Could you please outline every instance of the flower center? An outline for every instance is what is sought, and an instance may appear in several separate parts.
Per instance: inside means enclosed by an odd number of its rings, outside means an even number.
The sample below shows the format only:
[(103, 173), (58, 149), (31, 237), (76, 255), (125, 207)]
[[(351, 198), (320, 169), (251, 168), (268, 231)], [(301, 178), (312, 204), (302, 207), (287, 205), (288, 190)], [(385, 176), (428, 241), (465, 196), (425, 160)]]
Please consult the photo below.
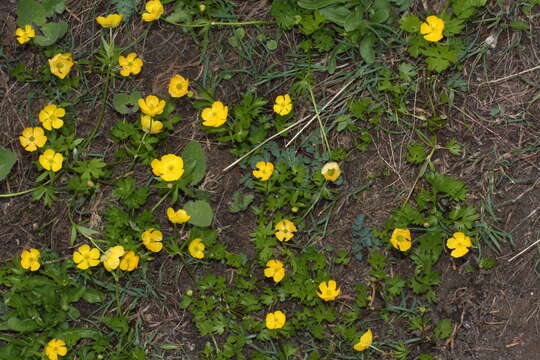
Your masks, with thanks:
[(31, 136), (28, 138), (29, 142), (35, 142), (35, 137), (33, 136)]
[(180, 83), (179, 82), (176, 86), (177, 91), (178, 90), (182, 90), (183, 89), (183, 85)]

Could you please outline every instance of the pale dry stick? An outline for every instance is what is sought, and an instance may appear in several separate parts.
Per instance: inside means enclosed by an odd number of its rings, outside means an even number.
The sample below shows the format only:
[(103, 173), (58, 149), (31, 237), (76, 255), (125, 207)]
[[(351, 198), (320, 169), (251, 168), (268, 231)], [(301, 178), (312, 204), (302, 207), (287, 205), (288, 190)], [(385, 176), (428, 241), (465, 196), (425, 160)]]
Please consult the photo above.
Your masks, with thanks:
[(520, 256), (527, 251), (536, 245), (540, 243), (540, 239), (539, 239), (535, 241), (535, 242), (528, 246), (517, 254), (513, 256), (513, 257), (508, 260), (508, 262), (512, 262), (515, 259)]
[[(293, 128), (299, 125), (307, 119), (308, 119), (308, 115), (282, 130), (278, 132), (266, 139), (261, 143), (256, 146), (245, 154), (223, 169), (223, 172), (225, 172), (236, 165), (261, 147), (270, 141)], [(348, 83), (337, 93), (322, 107), (319, 113), (326, 109), (355, 79), (353, 79)], [(307, 124), (308, 125), (316, 119), (316, 115), (313, 115), (309, 120)], [(295, 139), (307, 126), (299, 131), (291, 141)]]
[(515, 77), (540, 69), (540, 65), (534, 67), (523, 71), (497, 79), (496, 79), (481, 83), (479, 86), (495, 83), (508, 80)]
[(335, 94), (308, 122), (302, 127), (298, 133), (294, 135), (292, 139), (288, 141), (285, 147), (288, 147), (297, 137), (301, 135), (301, 134), (311, 123), (317, 119), (317, 115), (323, 112), (338, 96), (356, 80), (356, 78), (354, 78), (342, 87), (342, 89)]

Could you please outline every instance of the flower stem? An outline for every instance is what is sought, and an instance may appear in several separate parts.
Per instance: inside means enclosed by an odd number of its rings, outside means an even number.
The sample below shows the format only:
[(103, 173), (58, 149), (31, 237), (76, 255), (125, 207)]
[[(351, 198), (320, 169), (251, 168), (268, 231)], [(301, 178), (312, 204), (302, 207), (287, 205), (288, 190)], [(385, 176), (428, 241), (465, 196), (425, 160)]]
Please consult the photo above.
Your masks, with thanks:
[(172, 189), (171, 189), (153, 206), (155, 207), (152, 207), (151, 212), (153, 213), (161, 204), (168, 196), (171, 193)]
[(6, 198), (18, 196), (26, 194), (34, 191), (40, 187), (41, 186), (49, 184), (54, 179), (50, 179), (42, 185), (32, 188), (18, 192), (2, 194), (0, 194), (0, 198)]
[(324, 141), (328, 155), (330, 155), (331, 148), (330, 147), (326, 133), (324, 126), (320, 117), (320, 115), (315, 98), (313, 92), (312, 88), (313, 87), (309, 86), (309, 90), (312, 103), (313, 104), (316, 115), (316, 117), (319, 123), (320, 127), (321, 135)]
[(271, 24), (275, 22), (273, 21), (257, 21), (235, 22), (214, 22), (214, 21), (206, 23), (196, 24), (186, 24), (178, 23), (164, 19), (164, 21), (170, 24), (183, 27), (190, 28), (198, 28), (214, 26), (241, 26), (250, 25), (267, 24)]

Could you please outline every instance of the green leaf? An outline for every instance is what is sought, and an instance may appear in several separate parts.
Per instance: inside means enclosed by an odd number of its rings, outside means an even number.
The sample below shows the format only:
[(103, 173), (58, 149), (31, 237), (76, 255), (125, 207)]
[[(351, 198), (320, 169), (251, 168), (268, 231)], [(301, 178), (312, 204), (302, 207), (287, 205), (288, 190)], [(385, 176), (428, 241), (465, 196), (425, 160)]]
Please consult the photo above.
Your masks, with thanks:
[(184, 164), (187, 174), (184, 174), (184, 176), (191, 176), (191, 185), (195, 185), (204, 179), (206, 172), (206, 160), (204, 151), (201, 145), (196, 141), (190, 141), (183, 150), (182, 155), (185, 164)]
[(478, 264), (479, 268), (484, 270), (488, 270), (492, 268), (497, 264), (497, 260), (493, 258), (483, 258), (479, 260)]
[(344, 27), (345, 31), (350, 32), (355, 30), (360, 27), (361, 24), (366, 21), (362, 18), (362, 12), (358, 9), (353, 12), (350, 13), (345, 20), (345, 22)]
[(406, 156), (406, 160), (411, 163), (414, 164), (419, 164), (423, 162), (427, 157), (424, 150), (424, 147), (421, 143), (415, 142), (408, 149), (407, 155)]
[(56, 338), (59, 338), (66, 342), (68, 347), (73, 347), (81, 339), (85, 338), (94, 339), (98, 339), (103, 336), (101, 332), (97, 330), (93, 329), (83, 328), (71, 328), (69, 329), (65, 329), (54, 333)]
[(415, 15), (414, 15), (408, 14), (410, 15), (405, 15), (401, 18), (400, 23), (400, 28), (404, 31), (411, 33), (417, 33), (419, 32), (422, 21)]
[(366, 37), (361, 41), (360, 46), (360, 53), (362, 57), (367, 64), (371, 64), (374, 63), (375, 59), (375, 53), (373, 47), (373, 43), (374, 41), (372, 37)]
[(138, 104), (138, 100), (141, 96), (140, 92), (136, 91), (129, 94), (123, 93), (115, 94), (113, 101), (113, 105), (115, 110), (120, 113), (125, 115), (137, 112), (139, 108)]
[(349, 16), (350, 12), (347, 8), (343, 7), (328, 7), (320, 10), (321, 15), (328, 20), (334, 22), (334, 23), (343, 27), (345, 26), (347, 17)]
[(47, 18), (52, 16), (56, 13), (60, 14), (64, 12), (65, 8), (65, 4), (66, 0), (44, 0), (42, 3), (44, 9), (45, 9), (46, 14)]
[(17, 14), (17, 24), (22, 27), (28, 24), (44, 25), (46, 21), (47, 13), (43, 5), (34, 0), (20, 0), (17, 5), (16, 16)]
[(232, 200), (229, 206), (229, 210), (231, 213), (235, 213), (240, 212), (246, 210), (253, 200), (255, 195), (251, 194), (243, 194), (238, 190), (233, 194), (232, 199)]
[(526, 31), (530, 29), (530, 25), (529, 24), (522, 21), (512, 21), (510, 24), (510, 25), (513, 30), (522, 31)]
[(100, 321), (112, 330), (121, 334), (126, 334), (129, 330), (128, 319), (125, 317), (101, 317)]
[(294, 3), (289, 0), (273, 0), (271, 7), (271, 15), (276, 19), (276, 23), (282, 28), (286, 29), (290, 29), (297, 24), (302, 20), (302, 16), (300, 15), (299, 10)]
[(101, 292), (96, 289), (92, 288), (86, 288), (86, 290), (82, 296), (82, 298), (86, 301), (90, 303), (99, 303), (103, 301), (104, 301), (105, 297)]
[(29, 319), (24, 319), (22, 320), (17, 317), (13, 317), (4, 322), (0, 324), (0, 330), (9, 330), (23, 333), (26, 332), (31, 332), (36, 330), (40, 328), (36, 321)]
[(209, 204), (205, 201), (201, 200), (195, 201), (189, 201), (184, 205), (184, 209), (191, 217), (188, 222), (196, 226), (203, 227), (207, 227), (211, 224), (213, 217), (213, 213), (212, 209)]
[(390, 15), (390, 5), (388, 1), (386, 0), (378, 0), (374, 2), (374, 12), (370, 19), (373, 23), (381, 24), (386, 22), (389, 19)]
[(445, 340), (445, 339), (449, 338), (452, 332), (452, 324), (450, 319), (443, 319), (438, 322), (438, 323), (435, 329), (434, 328), (434, 333), (437, 338), (441, 340)]
[(10, 172), (17, 159), (15, 153), (10, 151), (3, 147), (0, 147), (0, 181), (6, 178), (7, 176)]
[(337, 3), (342, 2), (349, 1), (347, 0), (298, 0), (297, 3), (299, 7), (310, 10), (315, 10), (323, 8)]
[(56, 23), (48, 23), (41, 26), (40, 28), (44, 36), (38, 35), (33, 39), (34, 43), (40, 46), (49, 46), (53, 44), (62, 37), (64, 36), (68, 28), (68, 24), (64, 21)]

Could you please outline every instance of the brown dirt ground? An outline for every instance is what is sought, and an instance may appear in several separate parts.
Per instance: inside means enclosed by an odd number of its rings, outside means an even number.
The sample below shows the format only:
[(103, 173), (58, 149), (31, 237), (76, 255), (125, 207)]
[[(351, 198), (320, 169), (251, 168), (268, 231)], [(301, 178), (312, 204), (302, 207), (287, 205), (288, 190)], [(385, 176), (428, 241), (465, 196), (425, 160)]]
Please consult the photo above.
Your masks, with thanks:
[[(497, 259), (498, 265), (492, 270), (467, 274), (464, 269), (474, 260), (454, 261), (444, 257), (438, 265), (443, 274), (443, 282), (439, 289), (440, 302), (434, 309), (434, 318), (451, 318), (456, 325), (452, 338), (445, 344), (440, 343), (437, 351), (442, 359), (508, 360), (535, 359), (540, 352), (539, 332), (540, 316), (540, 284), (536, 270), (540, 250), (537, 246), (510, 262), (510, 258), (538, 239), (540, 216), (539, 156), (540, 108), (538, 100), (530, 101), (538, 93), (539, 71), (486, 84), (491, 80), (513, 75), (540, 64), (540, 43), (521, 32), (483, 28), (478, 32), (481, 41), (494, 33), (498, 35), (496, 47), (478, 62), (474, 58), (467, 61), (463, 70), (469, 81), (470, 91), (467, 96), (457, 98), (455, 107), (448, 112), (448, 125), (442, 138), (458, 138), (464, 145), (464, 156), (461, 160), (442, 154), (434, 160), (440, 169), (466, 182), (475, 204), (492, 203), (499, 221), (496, 225), (513, 236), (515, 247), (504, 243), (501, 255), (483, 248), (487, 255)], [(341, 186), (343, 192), (365, 185), (367, 175), (388, 172), (389, 176), (378, 177), (371, 188), (353, 198), (343, 196), (334, 210), (328, 238), (320, 240), (342, 249), (350, 248), (350, 227), (357, 213), (368, 214), (370, 225), (381, 225), (400, 201), (413, 182), (417, 169), (405, 164), (402, 139), (381, 133), (373, 133), (375, 144), (368, 153), (354, 153), (344, 164), (345, 183)], [(220, 171), (235, 159), (225, 149), (198, 130), (193, 113), (186, 109), (183, 121), (169, 138), (168, 147), (177, 152), (188, 140), (195, 139), (203, 142), (209, 161), (209, 172), (202, 186), (213, 195), (213, 206), (217, 216), (213, 225), (220, 230), (220, 239), (233, 251), (250, 252), (249, 233), (254, 229), (254, 219), (244, 214), (234, 215), (220, 209), (226, 208), (229, 196), (239, 187), (240, 169), (236, 168), (226, 173)], [(45, 213), (41, 203), (32, 202), (27, 195), (0, 200), (0, 233), (1, 261), (7, 261), (19, 253), (22, 247), (48, 247), (63, 253), (71, 253), (68, 244), (69, 224), (66, 220), (64, 202), (58, 202)], [(149, 279), (165, 297), (167, 306), (160, 300), (151, 298), (138, 304), (137, 316), (149, 332), (160, 330), (153, 343), (181, 344), (188, 350), (200, 350), (204, 343), (199, 337), (187, 313), (178, 308), (179, 297), (193, 284), (180, 268), (175, 272), (167, 270), (176, 267), (174, 258), (164, 257), (153, 264), (157, 270), (149, 272)], [(203, 65), (199, 59), (199, 50), (190, 37), (164, 24), (154, 24), (146, 40), (134, 48), (145, 60), (143, 75), (128, 85), (145, 93), (165, 95), (164, 80), (176, 71), (195, 81), (203, 81)], [(2, 117), (0, 145), (15, 151), (19, 159), (11, 176), (0, 184), (0, 194), (29, 189), (39, 172), (31, 162), (32, 155), (24, 152), (18, 144), (17, 136), (28, 123), (27, 114), (36, 117), (40, 106), (29, 107), (23, 100), (33, 85), (17, 83), (2, 66), (0, 70), (0, 113)], [(85, 1), (69, 1), (69, 22), (74, 24), (71, 36), (82, 46), (74, 51), (78, 58), (90, 53), (98, 46), (94, 21), (95, 14), (106, 8), (105, 2)], [(30, 67), (40, 65), (30, 52), (14, 45), (14, 0), (0, 6), (0, 32), (5, 56), (24, 62)], [(368, 273), (365, 264), (357, 263), (357, 268), (340, 275), (348, 290)], [(106, 117), (100, 140), (93, 146), (97, 149), (109, 149), (106, 133), (119, 117), (111, 110)], [(95, 110), (81, 103), (78, 119), (83, 133), (92, 127)], [(245, 87), (222, 84), (216, 91), (229, 103), (234, 103)], [(145, 25), (136, 19), (116, 41), (125, 44), (143, 32)], [(83, 215), (94, 214), (93, 223), (99, 228), (99, 211), (109, 200), (98, 196)], [(243, 62), (233, 50), (223, 54), (230, 69), (242, 68)], [(250, 17), (263, 18), (268, 15), (266, 6), (252, 8)], [(286, 54), (285, 50), (274, 53), (267, 63), (279, 63)], [(222, 64), (218, 58), (210, 58), (209, 71), (219, 71)], [(540, 32), (540, 24), (536, 18), (531, 34)], [(98, 89), (103, 79), (95, 78), (91, 83)], [(245, 3), (238, 13), (249, 13)], [(347, 139), (335, 138), (338, 143)]]

